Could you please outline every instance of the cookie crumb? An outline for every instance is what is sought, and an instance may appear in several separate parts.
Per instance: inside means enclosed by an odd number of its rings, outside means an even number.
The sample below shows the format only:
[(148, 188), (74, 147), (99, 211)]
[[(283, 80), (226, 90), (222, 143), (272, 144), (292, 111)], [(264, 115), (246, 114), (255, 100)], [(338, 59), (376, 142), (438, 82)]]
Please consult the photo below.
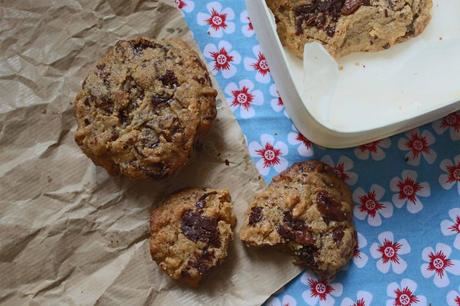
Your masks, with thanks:
[(440, 42), (442, 39), (443, 41), (443, 37), (439, 37)]
[(230, 163), (228, 159), (225, 159), (225, 165), (228, 166), (230, 165)]

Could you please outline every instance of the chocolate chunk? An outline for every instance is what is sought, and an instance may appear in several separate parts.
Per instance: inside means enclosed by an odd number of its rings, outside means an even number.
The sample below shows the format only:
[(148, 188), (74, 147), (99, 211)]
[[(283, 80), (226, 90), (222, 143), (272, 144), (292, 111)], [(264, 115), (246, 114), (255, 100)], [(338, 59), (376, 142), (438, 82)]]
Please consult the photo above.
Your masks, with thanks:
[(166, 70), (165, 74), (160, 77), (159, 79), (162, 83), (164, 86), (173, 87), (179, 85), (178, 81), (176, 76), (172, 70)]
[(170, 100), (170, 98), (168, 97), (153, 96), (151, 100), (153, 106), (155, 107), (159, 105), (168, 103)]
[(113, 102), (109, 97), (103, 96), (96, 100), (96, 107), (97, 107), (102, 110), (107, 114), (112, 114), (113, 112)]
[(316, 240), (315, 239), (312, 234), (308, 229), (309, 228), (306, 228), (302, 231), (296, 231), (294, 232), (295, 236), (295, 242), (297, 242), (297, 243), (305, 246), (310, 245), (314, 245)]
[(253, 207), (252, 206), (251, 211), (249, 218), (249, 225), (254, 225), (258, 223), (262, 220), (263, 216), (262, 211), (263, 210), (262, 207)]
[(189, 239), (195, 242), (200, 241), (207, 243), (211, 246), (216, 247), (220, 247), (221, 244), (217, 227), (218, 223), (217, 219), (204, 216), (199, 212), (190, 210), (187, 210), (184, 214), (182, 218), (181, 229), (182, 233)]
[(201, 196), (198, 200), (195, 205), (198, 209), (203, 209), (205, 206), (207, 197), (218, 193), (214, 191), (212, 192), (206, 193)]
[(336, 244), (340, 244), (344, 236), (344, 233), (343, 228), (340, 227), (335, 229), (334, 230), (332, 233), (332, 237), (334, 241)]
[(154, 46), (151, 42), (147, 40), (142, 39), (140, 40), (135, 42), (131, 42), (131, 47), (132, 45), (134, 55), (138, 56), (142, 54), (145, 49), (149, 48), (153, 48)]
[(318, 208), (323, 215), (331, 221), (345, 221), (349, 219), (349, 215), (342, 211), (342, 205), (330, 197), (326, 190), (320, 190), (317, 195), (316, 200), (318, 204)]
[(162, 178), (166, 175), (168, 168), (167, 170), (167, 166), (163, 163), (160, 162), (149, 165), (148, 167), (141, 167), (141, 169), (145, 175), (146, 175), (154, 179), (158, 179)]
[(112, 130), (111, 135), (111, 141), (115, 141), (117, 138), (118, 140), (119, 134), (116, 130)]
[(384, 50), (385, 49), (388, 49), (392, 46), (388, 43), (384, 44), (386, 45), (383, 45)]
[(153, 149), (159, 145), (160, 141), (157, 134), (154, 130), (149, 127), (144, 127), (141, 132), (139, 138), (141, 146), (141, 147), (145, 147)]
[(294, 255), (298, 257), (299, 261), (298, 263), (300, 264), (304, 264), (309, 266), (312, 267), (316, 264), (315, 259), (315, 254), (316, 254), (318, 250), (316, 246), (312, 245), (307, 245), (309, 246), (304, 246), (300, 249), (294, 251)]
[(341, 13), (344, 15), (350, 15), (352, 14), (360, 8), (363, 4), (363, 0), (345, 0), (344, 4), (342, 8)]
[(288, 226), (294, 230), (296, 230), (301, 231), (305, 229), (306, 225), (304, 221), (296, 219), (293, 219), (292, 212), (290, 211), (285, 211), (284, 214), (283, 218), (283, 222), (288, 225)]
[(295, 240), (295, 234), (290, 228), (285, 225), (281, 225), (277, 227), (277, 231), (280, 236), (285, 239), (290, 241)]
[(90, 122), (86, 117), (84, 120), (84, 123), (86, 126), (90, 124)]

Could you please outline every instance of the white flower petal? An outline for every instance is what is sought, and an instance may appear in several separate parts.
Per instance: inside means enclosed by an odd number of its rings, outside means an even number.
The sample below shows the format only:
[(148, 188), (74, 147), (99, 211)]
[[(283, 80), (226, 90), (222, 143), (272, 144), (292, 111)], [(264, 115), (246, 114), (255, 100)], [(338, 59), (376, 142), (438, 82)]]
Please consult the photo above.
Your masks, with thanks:
[(366, 160), (368, 159), (370, 154), (368, 150), (361, 150), (361, 148), (357, 147), (359, 148), (355, 148), (354, 152), (357, 158), (362, 160)]
[(392, 300), (386, 300), (386, 302), (385, 306), (394, 306), (395, 304), (395, 303), (394, 299), (390, 299)]
[(449, 175), (445, 174), (441, 174), (439, 178), (439, 182), (443, 189), (448, 190), (449, 190), (453, 187), (456, 182), (454, 181), (449, 181)]
[(359, 206), (355, 205), (353, 210), (354, 216), (360, 220), (364, 220), (367, 216), (369, 214), (365, 211), (361, 211), (359, 208)]
[(217, 2), (213, 1), (215, 2), (209, 2), (206, 6), (209, 12), (210, 10), (210, 13), (213, 9), (218, 12), (221, 12), (222, 8), (222, 7), (221, 3)]
[(333, 283), (329, 285), (333, 288), (333, 291), (331, 293), (332, 296), (339, 297), (342, 295), (343, 291), (343, 285), (340, 283)]
[(241, 14), (240, 15), (240, 21), (243, 23), (249, 23), (248, 19), (249, 17), (247, 10), (243, 10)]
[(453, 259), (451, 260), (452, 266), (446, 267), (446, 269), (445, 270), (449, 273), (458, 276), (460, 275), (460, 261), (458, 260)]
[(386, 149), (389, 148), (390, 148), (391, 144), (391, 140), (390, 138), (386, 138), (381, 140), (380, 140), (378, 144), (378, 146), (379, 146)]
[(256, 59), (247, 57), (245, 57), (243, 61), (245, 70), (250, 71), (256, 70), (255, 69), (253, 65), (257, 62)]
[(436, 251), (442, 251), (448, 258), (451, 254), (452, 250), (450, 246), (446, 244), (442, 243), (437, 243), (436, 246)]
[(354, 164), (352, 160), (349, 157), (345, 156), (341, 156), (339, 159), (338, 164), (343, 164), (344, 166), (344, 170), (351, 170), (353, 168)]
[(370, 214), (367, 221), (369, 225), (376, 227), (380, 226), (382, 223), (381, 217), (379, 213), (377, 213), (373, 218)]
[(427, 142), (429, 146), (430, 145), (434, 144), (436, 140), (434, 136), (433, 137), (432, 133), (427, 130), (424, 130), (421, 134), (422, 137), (426, 137), (425, 138)]
[(283, 110), (284, 109), (284, 105), (279, 105), (278, 100), (279, 99), (272, 99), (270, 103), (270, 104), (272, 108), (275, 112), (279, 112)]
[(226, 95), (231, 97), (231, 100), (233, 100), (233, 91), (237, 91), (239, 89), (236, 83), (230, 82), (232, 83), (230, 83), (226, 86), (224, 91)]
[(384, 151), (381, 148), (377, 147), (376, 152), (371, 152), (371, 155), (373, 159), (377, 161), (381, 161), (381, 160), (385, 159), (386, 155)]
[(285, 295), (283, 298), (283, 306), (295, 306), (297, 305), (297, 301), (293, 297), (289, 295)]
[(422, 295), (417, 295), (418, 301), (415, 305), (420, 306), (428, 306), (426, 297)]
[(379, 185), (375, 184), (373, 184), (372, 186), (371, 184), (370, 190), (374, 191), (376, 196), (376, 200), (381, 200), (385, 193), (385, 189)]
[(385, 240), (390, 241), (394, 241), (394, 237), (393, 233), (389, 231), (384, 231), (386, 232), (383, 232), (378, 235), (378, 239), (381, 244), (383, 244)]
[(250, 156), (255, 157), (260, 156), (257, 152), (258, 150), (262, 150), (264, 148), (258, 142), (254, 141), (253, 141), (249, 144), (248, 148), (250, 155)]
[(299, 145), (297, 150), (300, 156), (307, 157), (313, 156), (314, 152), (313, 148), (311, 147), (307, 147), (305, 144), (301, 143), (301, 145)]
[(367, 264), (368, 260), (368, 256), (365, 254), (361, 252), (360, 253), (359, 257), (353, 257), (353, 261), (355, 265), (359, 268), (362, 268)]
[(364, 248), (366, 245), (367, 247), (367, 241), (364, 235), (360, 234), (362, 233), (357, 232), (357, 237), (359, 249)]
[(288, 143), (292, 145), (298, 145), (302, 142), (297, 139), (298, 133), (296, 132), (290, 132), (288, 135)]
[(388, 202), (381, 202), (382, 206), (383, 205), (385, 206), (380, 210), (379, 211), (382, 216), (386, 218), (390, 218), (393, 214), (393, 207), (392, 203)]
[(444, 172), (448, 172), (448, 168), (453, 166), (454, 165), (453, 162), (449, 159), (445, 159), (440, 163), (440, 167)]
[(264, 75), (258, 72), (256, 75), (256, 81), (260, 83), (265, 84), (269, 83), (271, 79), (270, 73), (267, 73)]
[(359, 187), (357, 188), (356, 188), (352, 195), (353, 201), (357, 204), (359, 205), (360, 203), (360, 198), (366, 194), (366, 193), (363, 188)]
[(218, 44), (218, 49), (221, 50), (219, 49), (224, 49), (232, 55), (231, 53), (233, 48), (232, 44), (229, 42), (225, 40), (220, 40)]
[(223, 69), (221, 70), (223, 78), (226, 79), (228, 79), (232, 77), (237, 73), (237, 69), (234, 65), (230, 65), (229, 69)]
[(250, 80), (249, 79), (246, 79), (239, 81), (239, 88), (241, 88), (245, 87), (249, 89), (249, 91), (252, 91), (254, 87), (254, 83)]
[(409, 177), (416, 181), (418, 176), (416, 171), (410, 170), (405, 170), (402, 172), (402, 176), (405, 180), (405, 178)]
[(332, 159), (329, 155), (326, 155), (322, 157), (321, 160), (323, 162), (332, 167), (335, 167), (335, 165)]
[(394, 177), (390, 182), (390, 187), (391, 191), (395, 192), (399, 192), (399, 188), (398, 185), (401, 181), (402, 180), (398, 177)]
[(280, 150), (281, 151), (281, 155), (283, 156), (287, 155), (289, 150), (288, 151), (288, 147), (284, 142), (280, 141), (277, 141), (274, 146), (276, 148)]
[(399, 289), (399, 285), (395, 282), (391, 282), (387, 287), (387, 288), (386, 292), (387, 296), (394, 298), (396, 297), (395, 291), (398, 289)]
[(453, 245), (455, 248), (460, 250), (460, 234), (457, 234), (454, 241)]
[(235, 32), (235, 23), (231, 22), (227, 22), (227, 26), (224, 30), (225, 33), (230, 34)]
[(210, 36), (212, 37), (219, 38), (223, 37), (223, 32), (221, 28), (216, 29), (212, 27), (210, 27), (208, 31)]
[(247, 119), (251, 118), (255, 116), (255, 111), (253, 107), (247, 107), (249, 108), (241, 107), (240, 108), (240, 115), (242, 119)]
[(460, 153), (458, 156), (457, 154), (454, 158), (454, 160), (455, 164), (456, 164), (460, 163)]
[(373, 243), (370, 248), (370, 253), (371, 255), (374, 259), (381, 258), (382, 255), (381, 254), (378, 250), (379, 246), (377, 243)]
[(457, 141), (460, 140), (460, 130), (457, 130), (453, 128), (451, 128), (450, 131), (450, 136), (453, 141)]
[(449, 285), (450, 283), (449, 277), (448, 277), (447, 273), (443, 273), (441, 278), (437, 273), (435, 273), (433, 283), (434, 281), (435, 286), (439, 288), (443, 288)]
[(407, 240), (406, 239), (402, 239), (397, 242), (401, 245), (401, 247), (398, 252), (398, 254), (402, 255), (409, 254), (411, 252), (411, 248)]
[(413, 152), (408, 152), (405, 157), (408, 159), (407, 164), (414, 166), (419, 166), (420, 164), (421, 159), (421, 155), (419, 154), (415, 156), (411, 153)]
[(233, 20), (235, 17), (234, 11), (230, 8), (228, 7), (224, 9), (221, 12), (221, 14), (226, 14), (227, 16), (226, 15), (227, 20)]
[(351, 306), (355, 304), (353, 300), (347, 297), (344, 299), (343, 299), (340, 305), (341, 306)]
[(208, 25), (207, 19), (208, 20), (211, 16), (208, 14), (204, 14), (206, 13), (199, 12), (197, 15), (197, 21), (198, 25), (205, 26), (203, 25)]
[(431, 247), (427, 247), (423, 249), (422, 254), (422, 259), (427, 262), (431, 261), (430, 260), (430, 259), (429, 255), (434, 252), (433, 248)]
[(400, 288), (402, 289), (407, 287), (408, 288), (413, 292), (415, 292), (418, 286), (417, 283), (410, 279), (405, 278), (401, 280), (401, 286)]
[(421, 190), (417, 192), (417, 196), (428, 197), (431, 195), (431, 190), (430, 185), (426, 182), (421, 182), (420, 185), (422, 189)]
[(418, 197), (415, 197), (415, 202), (409, 201), (407, 203), (407, 209), (409, 213), (415, 214), (419, 212), (423, 209), (423, 205), (421, 201), (420, 201)]
[(454, 290), (450, 290), (452, 291), (449, 291), (446, 298), (447, 298), (447, 302), (449, 306), (458, 306), (458, 305), (455, 300), (458, 297), (456, 296), (460, 296), (460, 294)]
[(279, 164), (274, 165), (274, 169), (279, 173), (285, 170), (286, 168), (287, 170), (288, 165), (288, 161), (284, 158), (280, 157), (279, 160), (280, 160)]
[(274, 145), (275, 140), (273, 136), (268, 134), (262, 134), (260, 137), (262, 145), (265, 146), (266, 143), (268, 143), (272, 145)]
[(422, 152), (422, 154), (425, 159), (429, 164), (433, 164), (437, 157), (437, 156), (436, 152), (430, 149), (428, 152)]
[(398, 274), (402, 274), (406, 269), (407, 267), (407, 263), (403, 258), (399, 258), (399, 263), (397, 263), (391, 262), (391, 266), (394, 273)]
[(455, 224), (450, 220), (443, 220), (440, 225), (441, 227), (441, 231), (443, 235), (448, 236), (456, 234), (456, 233), (449, 228)]
[(457, 216), (460, 216), (460, 208), (454, 208), (450, 210), (449, 210), (448, 214), (449, 216), (452, 220), (456, 220)]
[(354, 185), (357, 181), (358, 179), (358, 175), (356, 173), (352, 172), (347, 172), (348, 178), (346, 181), (346, 183), (350, 185)]
[(207, 44), (203, 50), (203, 53), (206, 58), (213, 59), (211, 53), (214, 53), (218, 51), (216, 45), (212, 44)]
[(325, 300), (320, 300), (319, 302), (319, 306), (333, 306), (335, 303), (335, 299), (330, 295), (326, 295), (326, 296)]
[(398, 142), (398, 148), (401, 150), (406, 151), (410, 150), (410, 148), (407, 143), (408, 143), (408, 142), (407, 138), (400, 138)]
[(376, 266), (379, 271), (385, 274), (389, 272), (390, 266), (390, 262), (388, 262), (384, 263), (382, 259), (379, 259), (377, 262)]
[(435, 271), (433, 270), (428, 270), (429, 265), (426, 263), (425, 263), (421, 265), (421, 273), (424, 278), (431, 278), (435, 273)]
[(358, 299), (363, 299), (365, 301), (365, 305), (371, 305), (373, 299), (373, 295), (369, 292), (365, 291), (358, 291), (357, 294)]
[(262, 105), (264, 102), (264, 98), (263, 93), (259, 90), (255, 90), (251, 92), (253, 94), (254, 98), (254, 101), (253, 99), (252, 104), (257, 105)]
[(264, 159), (262, 158), (258, 160), (256, 164), (256, 167), (261, 175), (264, 176), (268, 175), (269, 172), (271, 168), (269, 167), (264, 167)]
[(392, 201), (394, 205), (398, 208), (400, 208), (404, 206), (404, 205), (407, 201), (408, 200), (404, 198), (402, 199), (399, 198), (399, 194), (394, 194), (392, 197)]
[(283, 305), (282, 305), (280, 300), (277, 297), (274, 297), (270, 298), (267, 302), (267, 306), (285, 306)]
[(301, 276), (300, 280), (304, 285), (309, 286), (309, 281), (310, 279), (317, 280), (318, 280), (317, 277), (307, 272), (304, 272)]
[(442, 124), (442, 120), (438, 120), (434, 122), (432, 126), (436, 133), (439, 135), (443, 134), (448, 128), (449, 127), (444, 127)]
[(311, 306), (315, 306), (317, 303), (319, 299), (319, 297), (317, 296), (311, 296), (311, 294), (309, 290), (307, 290), (302, 293), (302, 297), (307, 304)]
[(235, 51), (231, 51), (230, 53), (229, 51), (229, 55), (233, 57), (233, 64), (237, 65), (240, 64), (241, 60), (241, 56), (239, 52)]

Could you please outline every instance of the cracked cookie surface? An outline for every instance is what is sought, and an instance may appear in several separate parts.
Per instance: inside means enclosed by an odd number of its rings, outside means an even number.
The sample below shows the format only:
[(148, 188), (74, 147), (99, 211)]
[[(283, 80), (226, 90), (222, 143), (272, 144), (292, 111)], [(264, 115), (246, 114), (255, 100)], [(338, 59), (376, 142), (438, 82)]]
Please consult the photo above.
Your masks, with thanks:
[(134, 179), (161, 178), (172, 174), (185, 165), (192, 153), (194, 144), (210, 127), (216, 115), (216, 92), (213, 88), (207, 70), (197, 54), (187, 44), (180, 40), (154, 40), (140, 37), (129, 40), (121, 40), (108, 50), (85, 79), (81, 90), (75, 98), (75, 111), (78, 127), (74, 138), (86, 155), (113, 175), (122, 174)]
[(416, 36), (423, 32), (431, 18), (432, 0), (267, 0), (268, 5), (275, 16), (278, 33), (283, 44), (297, 56), (303, 58), (304, 44), (314, 41), (320, 41), (330, 54), (336, 58), (342, 57), (353, 52), (366, 51), (377, 51), (391, 47), (395, 44)]
[(306, 161), (295, 165), (273, 178), (272, 183), (263, 191), (257, 195), (250, 205), (239, 237), (249, 246), (262, 247), (278, 247), (292, 254), (295, 259), (295, 263), (309, 268), (323, 278), (331, 278), (343, 267), (347, 264), (352, 257), (357, 242), (356, 235), (352, 219), (353, 204), (350, 190), (343, 181), (338, 178), (331, 167), (318, 161)]
[(233, 237), (233, 228), (236, 222), (232, 209), (230, 194), (225, 190), (202, 188), (194, 188), (180, 191), (169, 196), (159, 208), (153, 209), (150, 220), (150, 250), (152, 258), (171, 278), (178, 280), (192, 287), (197, 287), (202, 278), (214, 267), (220, 263), (227, 255), (227, 249)]

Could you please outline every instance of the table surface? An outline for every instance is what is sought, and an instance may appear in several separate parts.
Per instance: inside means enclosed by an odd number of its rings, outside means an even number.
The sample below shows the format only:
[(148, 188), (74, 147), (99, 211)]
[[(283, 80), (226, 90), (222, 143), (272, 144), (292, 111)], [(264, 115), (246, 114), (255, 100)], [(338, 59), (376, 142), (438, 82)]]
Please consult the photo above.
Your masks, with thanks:
[(256, 167), (267, 183), (277, 174), (296, 162), (308, 159), (319, 159), (333, 166), (338, 174), (352, 188), (355, 205), (354, 213), (359, 241), (352, 263), (331, 282), (323, 282), (307, 271), (303, 273), (273, 295), (265, 304), (272, 305), (339, 305), (343, 306), (394, 305), (460, 305), (460, 112), (403, 134), (352, 149), (342, 150), (330, 150), (314, 145), (297, 131), (287, 115), (274, 83), (270, 76), (269, 67), (259, 46), (243, 0), (202, 1), (176, 0), (208, 64), (210, 70), (218, 82), (245, 136), (250, 154)]

